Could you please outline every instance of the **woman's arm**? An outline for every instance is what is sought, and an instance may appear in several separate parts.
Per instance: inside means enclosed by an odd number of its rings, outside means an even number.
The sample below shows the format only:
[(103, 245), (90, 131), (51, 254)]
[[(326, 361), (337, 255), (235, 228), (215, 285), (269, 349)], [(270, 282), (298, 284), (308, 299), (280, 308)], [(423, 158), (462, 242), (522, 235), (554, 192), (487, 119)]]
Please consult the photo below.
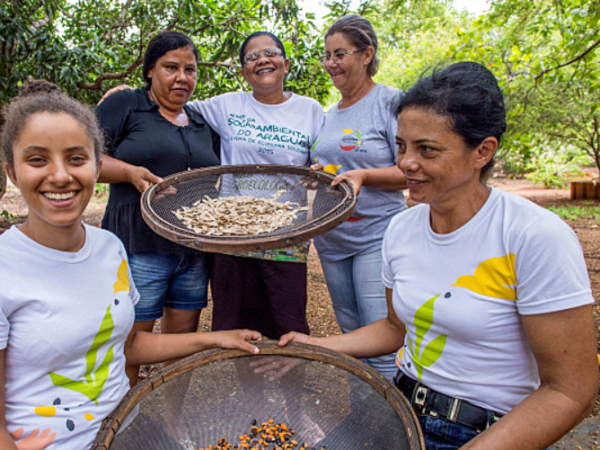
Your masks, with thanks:
[(248, 330), (235, 330), (200, 333), (168, 334), (161, 334), (145, 332), (137, 332), (132, 329), (125, 344), (125, 354), (128, 364), (134, 365), (151, 364), (187, 356), (202, 350), (213, 348), (219, 348), (240, 349), (255, 354), (259, 353), (259, 348), (246, 341), (262, 339), (261, 333)]
[(281, 337), (278, 345), (283, 346), (290, 342), (299, 342), (328, 348), (358, 358), (365, 358), (385, 355), (396, 351), (404, 344), (405, 326), (398, 318), (394, 311), (392, 303), (392, 290), (386, 287), (386, 298), (388, 309), (388, 316), (385, 318), (349, 333), (319, 338), (308, 336), (294, 331)]
[(17, 450), (13, 440), (6, 427), (5, 404), (5, 369), (4, 371), (5, 363), (5, 349), (0, 350), (0, 386), (3, 386), (0, 389), (0, 448), (8, 450)]
[(97, 105), (98, 106), (105, 100), (113, 94), (125, 90), (134, 90), (136, 89), (126, 84), (122, 84), (114, 87), (108, 90), (98, 102)]
[[(392, 190), (403, 190), (407, 188), (405, 177), (397, 165), (387, 167), (367, 169), (358, 169), (348, 171), (336, 176), (332, 183), (332, 187), (344, 180), (348, 181), (353, 185), (356, 195), (358, 195), (362, 186), (366, 186)], [(322, 170), (322, 165), (316, 164), (311, 166), (311, 170)]]
[(596, 352), (596, 341), (591, 306), (583, 306), (553, 313), (527, 316), (522, 316), (525, 332), (536, 359), (541, 383), (539, 388), (497, 423), (464, 446), (463, 450), (529, 450), (544, 449), (556, 441), (582, 420), (590, 411), (594, 404), (598, 388), (598, 366)]
[[(136, 103), (136, 94), (124, 92), (109, 99), (95, 109), (99, 123), (106, 138), (106, 148), (108, 153), (112, 154), (129, 133), (128, 118)], [(152, 183), (161, 183), (162, 179), (150, 172), (147, 168), (130, 164), (105, 154), (101, 159), (102, 164), (98, 182), (103, 183), (131, 183), (142, 193)], [(115, 87), (109, 91), (119, 92)]]
[(133, 184), (137, 189), (142, 194), (152, 183), (157, 184), (162, 183), (163, 179), (155, 175), (146, 168), (141, 166), (136, 166), (122, 161), (107, 155), (101, 155), (102, 164), (100, 174), (98, 180), (99, 183), (120, 183), (125, 182)]

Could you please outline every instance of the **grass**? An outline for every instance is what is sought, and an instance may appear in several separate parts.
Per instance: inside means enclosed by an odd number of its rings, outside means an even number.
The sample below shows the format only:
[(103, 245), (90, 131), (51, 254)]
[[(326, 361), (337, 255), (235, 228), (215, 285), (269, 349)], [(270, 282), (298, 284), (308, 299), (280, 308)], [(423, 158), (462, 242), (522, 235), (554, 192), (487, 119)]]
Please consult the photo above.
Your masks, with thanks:
[(579, 219), (591, 219), (600, 220), (600, 206), (593, 206), (598, 204), (592, 201), (584, 201), (581, 206), (549, 206), (548, 209), (564, 219), (575, 221)]

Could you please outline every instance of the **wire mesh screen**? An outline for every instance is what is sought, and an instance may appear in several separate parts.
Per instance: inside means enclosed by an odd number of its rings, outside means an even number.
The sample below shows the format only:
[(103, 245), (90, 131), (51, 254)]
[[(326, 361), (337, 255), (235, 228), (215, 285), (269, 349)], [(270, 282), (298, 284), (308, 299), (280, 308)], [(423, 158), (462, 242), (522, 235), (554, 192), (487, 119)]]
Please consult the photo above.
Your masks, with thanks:
[[(282, 438), (290, 449), (344, 450), (365, 449), (424, 449), (416, 418), (408, 403), (390, 383), (374, 371), (358, 361), (328, 351), (314, 350), (304, 346), (286, 347), (288, 353), (299, 352), (300, 356), (289, 354), (264, 354), (270, 351), (283, 352), (275, 346), (261, 346), (262, 356), (247, 356), (234, 351), (213, 352), (211, 362), (186, 371), (174, 368), (176, 376), (158, 381), (147, 381), (143, 396), (133, 391), (106, 422), (96, 441), (94, 449), (129, 450), (190, 450), (205, 449), (226, 441), (233, 448), (245, 448), (239, 437), (247, 433), (249, 448), (271, 449), (280, 448), (274, 443), (260, 443), (260, 432), (253, 435), (253, 427), (261, 428), (265, 424), (290, 430), (290, 436)], [(140, 407), (128, 415), (136, 418), (112, 439), (114, 433), (135, 403)], [(214, 358), (220, 354), (233, 353), (236, 357)]]
[[(355, 204), (354, 191), (349, 183), (344, 182), (334, 187), (330, 186), (334, 176), (324, 172), (316, 172), (304, 167), (269, 165), (265, 166), (249, 165), (212, 167), (171, 175), (161, 184), (150, 187), (142, 197), (142, 214), (145, 220), (154, 231), (166, 238), (184, 245), (206, 251), (245, 251), (273, 249), (300, 243), (325, 232), (344, 222), (352, 214)], [(216, 234), (194, 231), (188, 228), (175, 213), (183, 208), (192, 208), (204, 199), (222, 199), (243, 196), (271, 200), (280, 204), (287, 204), (294, 212), (292, 222), (273, 230), (244, 232), (240, 235), (218, 234), (223, 230), (222, 226), (210, 230)], [(199, 219), (198, 226), (208, 221)], [(243, 223), (240, 227), (245, 230)]]

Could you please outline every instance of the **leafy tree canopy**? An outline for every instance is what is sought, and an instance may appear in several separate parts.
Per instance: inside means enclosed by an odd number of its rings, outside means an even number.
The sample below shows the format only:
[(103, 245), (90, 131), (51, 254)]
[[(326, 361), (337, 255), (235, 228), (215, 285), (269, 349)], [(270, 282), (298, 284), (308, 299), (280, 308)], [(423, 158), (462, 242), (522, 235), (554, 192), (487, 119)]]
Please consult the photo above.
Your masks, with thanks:
[(295, 0), (124, 0), (14, 0), (0, 3), (0, 103), (8, 102), (16, 93), (17, 86), (29, 77), (46, 79), (58, 83), (67, 93), (93, 104), (108, 87), (128, 81), (135, 86), (140, 84), (144, 49), (152, 36), (163, 30), (177, 30), (186, 33), (198, 44), (200, 54), (196, 97), (202, 98), (245, 87), (239, 73), (237, 54), (243, 39), (252, 32), (266, 29), (275, 33), (282, 39), (291, 62), (291, 69), (287, 79), (287, 89), (325, 101), (330, 87), (329, 77), (322, 71), (318, 59), (323, 39), (309, 18), (303, 18), (299, 7)]
[(549, 155), (573, 158), (579, 151), (591, 156), (600, 169), (600, 115), (598, 106), (600, 81), (600, 3), (581, 0), (496, 0), (491, 2), (489, 11), (476, 18), (455, 11), (448, 0), (380, 0), (367, 16), (375, 25), (382, 43), (383, 66), (377, 80), (406, 90), (421, 76), (453, 62), (471, 60), (483, 64), (495, 74), (507, 98), (509, 128), (504, 141), (504, 163), (510, 169), (520, 171), (530, 168), (535, 160), (546, 161)]

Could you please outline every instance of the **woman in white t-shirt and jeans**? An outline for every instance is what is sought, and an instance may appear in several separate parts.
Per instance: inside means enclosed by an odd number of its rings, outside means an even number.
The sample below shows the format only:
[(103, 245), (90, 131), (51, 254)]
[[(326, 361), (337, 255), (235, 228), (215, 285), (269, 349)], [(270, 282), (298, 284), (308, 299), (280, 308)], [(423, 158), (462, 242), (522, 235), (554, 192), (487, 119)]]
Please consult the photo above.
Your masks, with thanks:
[(593, 407), (598, 385), (595, 330), (592, 314), (593, 299), (582, 250), (575, 234), (558, 216), (520, 197), (494, 189), (484, 184), (506, 126), (503, 96), (492, 73), (477, 63), (463, 61), (418, 82), (400, 101), (398, 124), (398, 164), (406, 178), (411, 198), (422, 204), (394, 217), (386, 232), (383, 244), (383, 280), (386, 290), (389, 317), (347, 334), (319, 339), (292, 333), (281, 338), (281, 346), (291, 341), (320, 345), (362, 358), (387, 353), (401, 347), (396, 384), (411, 402), (421, 424), (427, 449), (538, 450), (546, 448), (579, 423)]
[(129, 390), (129, 381), (125, 373), (126, 364), (149, 364), (182, 357), (210, 347), (238, 348), (257, 354), (259, 349), (245, 341), (260, 338), (260, 333), (247, 330), (236, 330), (210, 333), (156, 334), (132, 330), (135, 305), (139, 297), (131, 278), (124, 246), (112, 233), (82, 223), (82, 215), (93, 193), (101, 165), (100, 156), (103, 140), (95, 116), (91, 110), (61, 93), (56, 85), (36, 80), (26, 86), (6, 111), (0, 149), (6, 172), (27, 203), (29, 215), (23, 224), (12, 227), (0, 236), (0, 417), (0, 449), (5, 450), (89, 450), (100, 426)]

